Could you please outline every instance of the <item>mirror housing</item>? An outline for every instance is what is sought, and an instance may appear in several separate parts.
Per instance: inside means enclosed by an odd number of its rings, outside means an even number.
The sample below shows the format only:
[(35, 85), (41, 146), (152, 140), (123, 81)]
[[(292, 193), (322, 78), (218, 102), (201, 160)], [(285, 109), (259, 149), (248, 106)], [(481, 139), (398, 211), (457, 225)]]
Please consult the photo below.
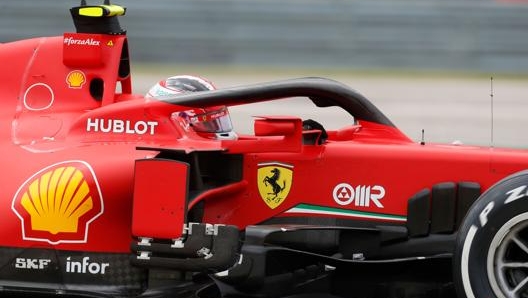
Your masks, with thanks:
[(244, 138), (240, 138), (236, 140), (226, 140), (222, 141), (223, 147), (233, 153), (250, 152), (254, 153), (265, 152), (299, 152), (302, 148), (302, 121), (300, 118), (288, 116), (259, 116), (254, 123), (254, 137)]
[(295, 123), (294, 119), (280, 119), (272, 118), (274, 119), (266, 118), (262, 118), (260, 119), (256, 119), (254, 123), (254, 130), (255, 136), (286, 136), (294, 134), (296, 130)]

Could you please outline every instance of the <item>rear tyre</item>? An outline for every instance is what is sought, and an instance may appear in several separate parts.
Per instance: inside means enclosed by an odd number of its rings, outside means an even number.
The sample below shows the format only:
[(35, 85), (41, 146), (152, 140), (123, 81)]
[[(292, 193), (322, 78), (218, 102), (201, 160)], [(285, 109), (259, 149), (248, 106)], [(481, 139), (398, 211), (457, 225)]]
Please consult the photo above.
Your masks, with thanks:
[(512, 298), (528, 297), (528, 172), (522, 172), (506, 178), (485, 192), (470, 209), (459, 230), (453, 260), (453, 275), (456, 288), (459, 297), (475, 298), (483, 297)]

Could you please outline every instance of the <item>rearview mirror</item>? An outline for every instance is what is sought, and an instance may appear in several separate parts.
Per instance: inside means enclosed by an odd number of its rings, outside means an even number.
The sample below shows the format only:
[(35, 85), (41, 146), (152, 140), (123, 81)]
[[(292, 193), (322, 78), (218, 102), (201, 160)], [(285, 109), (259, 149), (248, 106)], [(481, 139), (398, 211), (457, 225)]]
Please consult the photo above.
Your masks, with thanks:
[(294, 134), (296, 131), (296, 123), (298, 119), (289, 117), (284, 119), (280, 118), (270, 118), (256, 119), (254, 123), (254, 130), (255, 136), (288, 136)]

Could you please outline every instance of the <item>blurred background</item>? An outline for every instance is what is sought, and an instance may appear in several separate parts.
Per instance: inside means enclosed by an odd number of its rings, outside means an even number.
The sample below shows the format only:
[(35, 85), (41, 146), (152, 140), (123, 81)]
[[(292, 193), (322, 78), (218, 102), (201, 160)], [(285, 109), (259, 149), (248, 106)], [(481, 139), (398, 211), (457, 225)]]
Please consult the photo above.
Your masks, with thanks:
[[(178, 74), (196, 74), (211, 79), (219, 88), (251, 83), (303, 76), (323, 76), (341, 81), (368, 97), (409, 136), (418, 141), (424, 128), (426, 142), (451, 142), (457, 140), (467, 144), (528, 147), (528, 119), (525, 115), (528, 111), (528, 1), (470, 0), (184, 0), (121, 0), (114, 3), (127, 7), (127, 14), (119, 20), (128, 33), (135, 93), (144, 93), (151, 85), (168, 76)], [(66, 31), (75, 31), (68, 9), (81, 1), (63, 0), (1, 0), (0, 5), (0, 43), (33, 37), (59, 35)], [(232, 111), (238, 130), (251, 130), (251, 115), (277, 113), (284, 114), (291, 107), (294, 114), (305, 109), (301, 102), (290, 102)], [(349, 122), (331, 110), (305, 113), (331, 129)], [(99, 4), (103, 1), (87, 0), (88, 4)]]

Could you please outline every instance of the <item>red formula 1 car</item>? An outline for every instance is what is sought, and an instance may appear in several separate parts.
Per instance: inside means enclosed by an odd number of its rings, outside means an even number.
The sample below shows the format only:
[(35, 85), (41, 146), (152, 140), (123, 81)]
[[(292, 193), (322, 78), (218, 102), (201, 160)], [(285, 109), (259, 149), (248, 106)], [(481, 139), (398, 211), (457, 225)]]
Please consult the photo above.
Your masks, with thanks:
[[(146, 98), (132, 93), (127, 37), (117, 19), (126, 9), (113, 5), (81, 6), (70, 9), (78, 32), (0, 44), (0, 126), (2, 155), (0, 237), (0, 294), (56, 294), (100, 297), (454, 297), (526, 297), (528, 293), (528, 202), (528, 151), (415, 143), (399, 131), (388, 118), (360, 94), (337, 82), (320, 78), (294, 79), (227, 89)], [(233, 138), (213, 138), (197, 133), (190, 124), (177, 120), (183, 111), (279, 100), (294, 97), (307, 97), (318, 107), (340, 107), (354, 117), (354, 121), (341, 129), (325, 131), (324, 125), (292, 116), (263, 115), (254, 121), (254, 133)], [(207, 113), (193, 118), (208, 122), (227, 115), (227, 111), (216, 118)]]

